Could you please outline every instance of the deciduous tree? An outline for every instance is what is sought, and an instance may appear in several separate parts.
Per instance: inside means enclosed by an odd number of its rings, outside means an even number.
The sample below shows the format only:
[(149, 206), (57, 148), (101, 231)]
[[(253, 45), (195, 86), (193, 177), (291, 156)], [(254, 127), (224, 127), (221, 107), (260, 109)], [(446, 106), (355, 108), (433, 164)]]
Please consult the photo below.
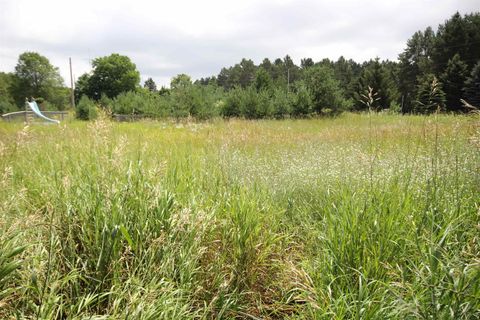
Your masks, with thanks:
[(114, 53), (108, 56), (96, 58), (92, 63), (93, 70), (91, 75), (88, 80), (88, 91), (90, 97), (96, 100), (100, 99), (101, 95), (104, 94), (108, 96), (106, 97), (112, 98), (123, 92), (134, 91), (139, 85), (140, 79), (140, 75), (136, 68), (136, 65), (131, 61), (129, 57)]

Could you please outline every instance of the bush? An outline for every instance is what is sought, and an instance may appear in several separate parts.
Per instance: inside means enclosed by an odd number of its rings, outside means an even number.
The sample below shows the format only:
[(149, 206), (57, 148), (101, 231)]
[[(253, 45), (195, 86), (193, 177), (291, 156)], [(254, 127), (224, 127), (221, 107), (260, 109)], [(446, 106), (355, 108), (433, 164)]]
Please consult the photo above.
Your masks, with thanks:
[(11, 102), (5, 99), (0, 99), (0, 114), (3, 114), (16, 111), (18, 110), (16, 106)]
[(291, 114), (292, 110), (292, 103), (291, 94), (287, 94), (285, 90), (278, 88), (274, 91), (272, 98), (273, 114), (274, 117), (279, 119), (287, 116)]
[(274, 107), (271, 94), (266, 90), (261, 90), (257, 95), (257, 104), (256, 117), (259, 118), (271, 118), (274, 114)]
[(119, 94), (111, 103), (113, 112), (117, 114), (145, 115), (151, 117), (164, 117), (170, 115), (169, 105), (167, 98), (159, 96), (158, 94), (144, 90), (136, 92), (131, 91)]
[(305, 116), (311, 113), (313, 104), (312, 97), (310, 92), (304, 83), (299, 82), (296, 87), (295, 93), (292, 98), (292, 115), (299, 117)]
[(243, 96), (241, 108), (241, 114), (248, 119), (254, 119), (258, 117), (257, 110), (259, 102), (258, 96), (256, 91), (252, 88), (248, 88), (244, 90), (242, 90)]
[(344, 94), (339, 82), (335, 78), (333, 68), (326, 66), (317, 66), (308, 69), (305, 75), (305, 80), (306, 86), (310, 92), (312, 100), (313, 111), (322, 114), (322, 109), (326, 108), (331, 109), (331, 113), (338, 113), (351, 107), (351, 103), (345, 99)]
[(85, 96), (82, 96), (79, 102), (76, 107), (76, 118), (82, 120), (92, 120), (96, 118), (97, 116), (97, 108), (94, 102), (84, 95)]
[(241, 115), (241, 111), (243, 103), (243, 90), (240, 88), (234, 88), (228, 92), (225, 102), (221, 111), (221, 115), (225, 117), (238, 117)]

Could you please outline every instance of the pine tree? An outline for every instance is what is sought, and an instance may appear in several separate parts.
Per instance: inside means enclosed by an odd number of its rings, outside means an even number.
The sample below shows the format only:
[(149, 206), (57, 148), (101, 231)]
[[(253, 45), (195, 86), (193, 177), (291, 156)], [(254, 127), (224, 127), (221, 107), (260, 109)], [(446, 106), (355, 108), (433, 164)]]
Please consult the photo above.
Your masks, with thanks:
[(437, 73), (441, 73), (447, 66), (448, 62), (455, 54), (459, 54), (461, 58), (467, 65), (470, 72), (480, 55), (480, 13), (473, 13), (469, 15), (462, 16), (457, 12), (448, 20), (443, 24), (439, 25), (436, 37), (434, 48), (432, 55), (435, 67)]
[(468, 103), (480, 109), (480, 62), (479, 60), (475, 66), (474, 66), (470, 75), (466, 81), (465, 85), (463, 90), (465, 99)]
[(417, 98), (415, 102), (415, 109), (414, 109), (416, 113), (428, 114), (444, 110), (445, 104), (445, 93), (443, 92), (441, 84), (433, 74), (426, 74), (420, 82), (417, 92)]
[(269, 73), (264, 69), (261, 66), (257, 71), (255, 77), (254, 83), (253, 84), (257, 92), (264, 91), (271, 91), (272, 89), (272, 80)]
[(443, 85), (443, 89), (446, 95), (446, 110), (456, 112), (462, 111), (463, 107), (460, 100), (463, 96), (462, 90), (468, 75), (467, 70), (467, 66), (460, 58), (460, 54), (455, 54), (453, 58), (449, 60), (446, 68), (444, 73), (442, 74), (441, 78)]
[(157, 91), (157, 87), (156, 84), (152, 78), (148, 78), (145, 82), (144, 84), (144, 88), (148, 89), (151, 92), (155, 92)]
[(375, 60), (368, 62), (361, 74), (357, 84), (357, 89), (354, 95), (354, 98), (356, 102), (355, 106), (357, 110), (364, 110), (366, 107), (363, 102), (362, 95), (369, 91), (371, 87), (376, 94), (376, 98), (370, 106), (370, 109), (376, 111), (389, 108), (391, 104), (395, 101), (397, 93), (392, 78), (377, 58)]
[(418, 81), (422, 76), (433, 72), (433, 61), (431, 58), (435, 39), (435, 35), (431, 27), (429, 27), (424, 31), (417, 31), (407, 42), (407, 47), (399, 56), (399, 90), (402, 97), (402, 112), (406, 113), (411, 112), (414, 107), (417, 90), (419, 83)]

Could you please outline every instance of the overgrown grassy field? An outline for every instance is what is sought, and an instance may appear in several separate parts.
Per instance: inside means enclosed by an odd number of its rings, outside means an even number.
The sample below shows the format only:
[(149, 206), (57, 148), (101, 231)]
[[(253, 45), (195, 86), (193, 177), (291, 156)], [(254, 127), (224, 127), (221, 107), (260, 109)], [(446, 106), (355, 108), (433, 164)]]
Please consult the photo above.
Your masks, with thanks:
[(55, 126), (0, 123), (0, 319), (302, 319), (480, 319), (480, 135), (478, 118), (463, 116), (433, 116), (357, 115), (347, 114), (334, 119), (266, 121), (220, 120), (202, 123), (147, 122), (123, 124), (101, 119), (91, 123), (73, 122)]

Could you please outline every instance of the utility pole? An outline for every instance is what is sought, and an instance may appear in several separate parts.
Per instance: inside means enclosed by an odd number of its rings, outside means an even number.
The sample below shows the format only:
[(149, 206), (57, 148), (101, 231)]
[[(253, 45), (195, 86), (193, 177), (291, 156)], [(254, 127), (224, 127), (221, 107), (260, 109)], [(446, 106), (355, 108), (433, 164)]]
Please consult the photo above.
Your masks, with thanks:
[(69, 59), (70, 72), (71, 88), (70, 100), (71, 98), (71, 106), (74, 110), (75, 108), (74, 91), (73, 75), (72, 70), (72, 65), (71, 56)]

